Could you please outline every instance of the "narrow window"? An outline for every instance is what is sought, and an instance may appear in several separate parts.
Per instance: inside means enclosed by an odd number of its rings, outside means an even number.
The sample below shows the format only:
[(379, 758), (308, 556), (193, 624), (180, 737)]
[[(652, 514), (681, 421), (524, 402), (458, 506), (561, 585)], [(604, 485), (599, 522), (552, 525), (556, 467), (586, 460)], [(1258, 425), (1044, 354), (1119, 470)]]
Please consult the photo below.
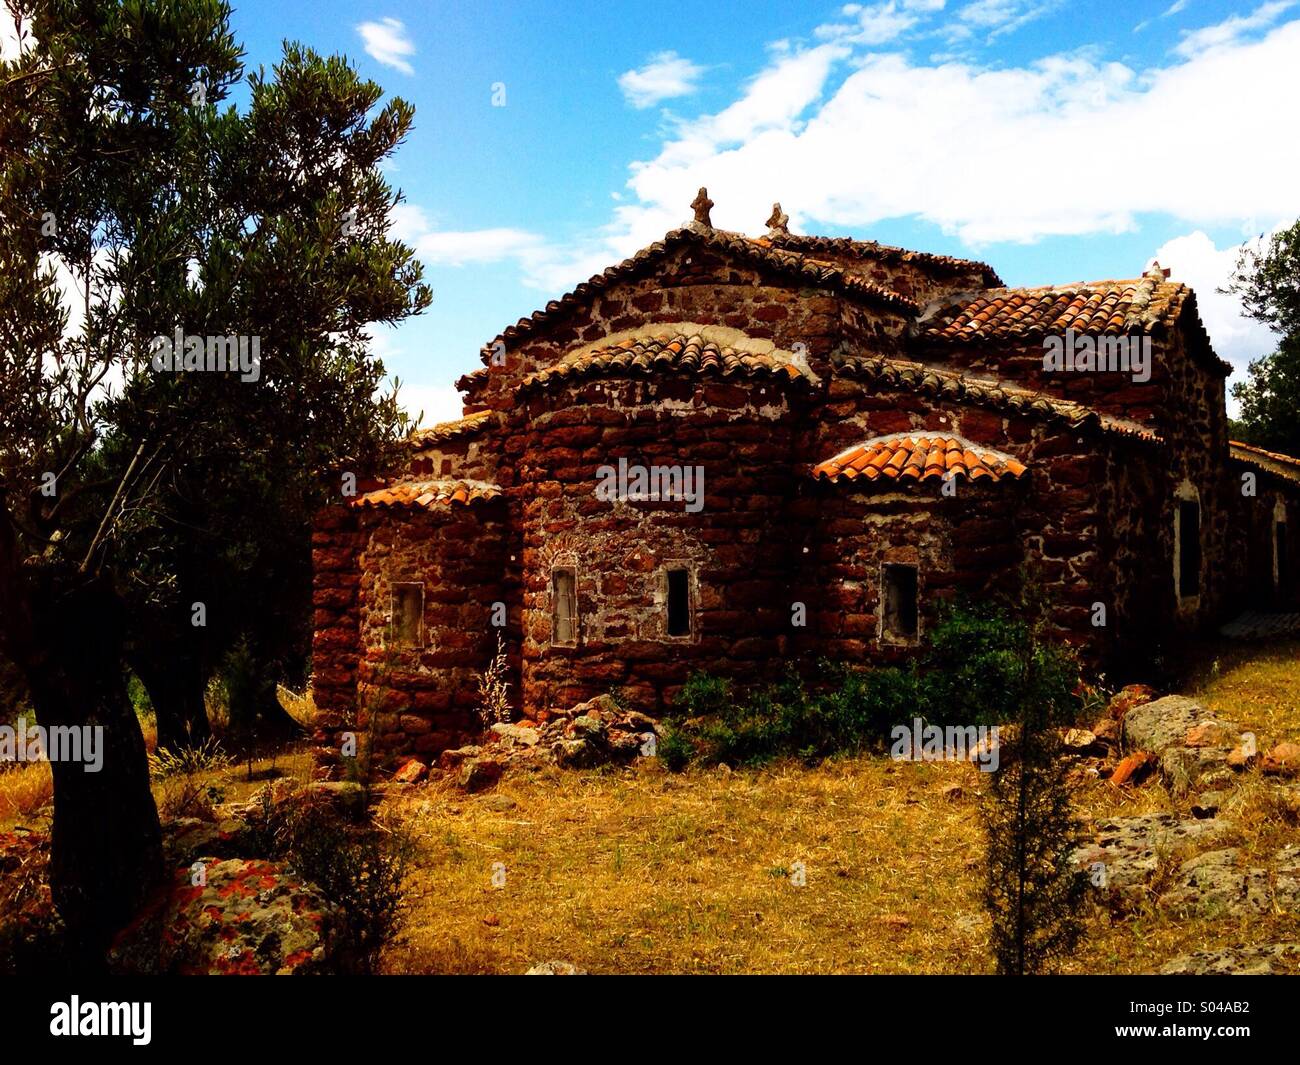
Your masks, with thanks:
[(391, 623), (393, 645), (399, 648), (418, 648), (423, 646), (424, 586), (419, 583), (395, 583), (392, 590)]
[(576, 645), (578, 627), (576, 589), (576, 571), (571, 568), (557, 568), (552, 571), (552, 643), (564, 645)]
[(1181, 500), (1179, 504), (1179, 526), (1178, 530), (1179, 562), (1179, 593), (1181, 598), (1189, 598), (1199, 595), (1199, 582), (1201, 566), (1201, 550), (1199, 530), (1199, 502), (1192, 500)]
[(1284, 593), (1289, 587), (1289, 562), (1287, 554), (1287, 525), (1285, 521), (1277, 521), (1275, 527), (1276, 587)]
[(691, 636), (691, 623), (689, 581), (689, 571), (685, 569), (672, 569), (667, 571), (667, 633), (671, 636)]
[(918, 625), (918, 571), (916, 566), (901, 564), (885, 564), (883, 568), (884, 604), (883, 631), (888, 636), (901, 639), (912, 639), (916, 637)]

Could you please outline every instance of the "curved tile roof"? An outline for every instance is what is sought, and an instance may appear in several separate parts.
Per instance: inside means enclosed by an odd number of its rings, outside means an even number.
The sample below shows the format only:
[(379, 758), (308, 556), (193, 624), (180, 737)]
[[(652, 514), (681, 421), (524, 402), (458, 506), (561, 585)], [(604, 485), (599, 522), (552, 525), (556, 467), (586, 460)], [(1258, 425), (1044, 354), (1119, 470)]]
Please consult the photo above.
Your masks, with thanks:
[(1163, 443), (1163, 438), (1147, 426), (1114, 417), (1087, 406), (1044, 393), (991, 381), (980, 380), (955, 371), (943, 370), (910, 361), (877, 357), (840, 356), (835, 362), (835, 372), (839, 375), (859, 378), (889, 387), (910, 389), (935, 398), (974, 404), (1010, 413), (1019, 413), (1052, 421), (1062, 421), (1077, 429), (1095, 428), (1109, 434), (1129, 437), (1148, 443)]
[(649, 375), (657, 371), (677, 372), (725, 378), (768, 378), (780, 381), (808, 380), (806, 372), (780, 353), (757, 354), (742, 352), (696, 335), (664, 334), (653, 338), (631, 338), (611, 346), (568, 356), (526, 377), (520, 385), (521, 389), (544, 387), (568, 380), (599, 376), (632, 374)]
[(835, 263), (822, 262), (794, 251), (782, 250), (738, 234), (697, 225), (672, 230), (663, 238), (578, 285), (568, 293), (506, 329), (482, 348), (480, 354), (486, 364), (498, 342), (510, 342), (530, 335), (540, 326), (598, 294), (614, 283), (652, 265), (677, 247), (690, 243), (727, 253), (739, 260), (779, 271), (797, 281), (865, 299), (890, 307), (912, 317), (921, 309), (911, 299), (857, 275)]
[(349, 506), (356, 508), (401, 507), (416, 507), (433, 510), (446, 506), (459, 505), (466, 506), (496, 498), (502, 493), (498, 485), (465, 480), (437, 480), (433, 481), (405, 482), (397, 483), (369, 492), (349, 502)]
[(923, 252), (845, 237), (838, 237), (792, 234), (785, 232), (769, 231), (766, 237), (758, 239), (779, 248), (806, 253), (817, 253), (853, 256), (862, 260), (896, 263), (916, 263), (935, 268), (946, 273), (955, 273), (967, 270), (977, 270), (991, 286), (1002, 286), (1002, 281), (993, 268), (984, 262), (939, 254)]
[(813, 467), (813, 478), (834, 482), (839, 481), (920, 482), (945, 479), (950, 476), (963, 476), (973, 482), (1021, 478), (1027, 471), (1027, 466), (1008, 455), (973, 444), (959, 437), (921, 431), (877, 437), (856, 445)]
[(1300, 482), (1300, 459), (1286, 454), (1270, 451), (1238, 441), (1229, 441), (1230, 454), (1232, 458), (1246, 463), (1286, 480)]
[(1182, 284), (1164, 281), (1163, 276), (1152, 273), (1135, 280), (1112, 280), (1033, 288), (1001, 288), (963, 296), (927, 313), (920, 322), (920, 335), (926, 339), (945, 341), (973, 341), (1035, 338), (1071, 329), (1079, 333), (1113, 336), (1150, 333), (1157, 325), (1168, 324), (1177, 313), (1188, 287)]
[(460, 419), (436, 424), (431, 427), (412, 433), (407, 442), (416, 449), (432, 446), (446, 441), (482, 432), (492, 427), (497, 422), (493, 411), (484, 410), (468, 415)]

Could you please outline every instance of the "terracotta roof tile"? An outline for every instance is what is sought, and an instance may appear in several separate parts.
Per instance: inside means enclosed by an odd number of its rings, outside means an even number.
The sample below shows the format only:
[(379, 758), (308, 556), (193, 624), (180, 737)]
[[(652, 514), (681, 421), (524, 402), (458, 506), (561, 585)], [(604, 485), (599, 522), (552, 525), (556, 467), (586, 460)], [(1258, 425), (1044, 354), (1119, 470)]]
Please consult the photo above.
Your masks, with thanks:
[(834, 263), (821, 262), (794, 251), (780, 249), (760, 241), (731, 232), (692, 225), (671, 231), (660, 241), (650, 244), (627, 259), (593, 276), (568, 293), (506, 329), (481, 349), (481, 356), (486, 364), (498, 342), (509, 342), (531, 335), (538, 327), (598, 294), (614, 283), (656, 263), (677, 247), (689, 243), (728, 253), (743, 261), (772, 268), (802, 283), (889, 306), (909, 316), (915, 315), (921, 309), (911, 299), (862, 277)]
[(351, 501), (349, 506), (360, 508), (395, 507), (419, 507), (432, 510), (445, 506), (458, 505), (468, 505), (497, 498), (502, 492), (497, 485), (465, 480), (439, 480), (437, 481), (400, 482), (369, 492)]
[(870, 381), (885, 387), (912, 390), (935, 398), (976, 405), (1015, 414), (1023, 414), (1045, 420), (1064, 422), (1074, 429), (1096, 429), (1109, 434), (1129, 437), (1148, 443), (1163, 443), (1163, 438), (1147, 426), (1114, 417), (1079, 403), (998, 382), (980, 380), (955, 371), (944, 370), (905, 360), (871, 357), (840, 356), (835, 361), (835, 374)]
[(496, 424), (497, 420), (493, 411), (480, 411), (456, 420), (440, 423), (428, 428), (412, 433), (408, 440), (409, 444), (416, 449), (427, 447), (449, 440), (479, 433), (491, 428)]
[(923, 252), (845, 237), (836, 237), (770, 232), (762, 241), (776, 247), (806, 254), (818, 252), (841, 255), (850, 255), (864, 260), (897, 263), (913, 262), (933, 267), (945, 272), (955, 273), (973, 269), (979, 271), (990, 285), (1001, 286), (1002, 282), (991, 266), (979, 261), (938, 254)]
[(875, 438), (854, 446), (812, 468), (814, 478), (831, 481), (906, 482), (916, 483), (962, 475), (973, 482), (1022, 478), (1028, 467), (1009, 455), (975, 445), (958, 437), (919, 432), (895, 434)]
[(1175, 317), (1188, 290), (1183, 284), (1165, 281), (1162, 275), (1154, 272), (1134, 280), (1110, 280), (1033, 288), (1003, 288), (964, 295), (928, 308), (920, 323), (920, 336), (930, 340), (966, 342), (990, 340), (1031, 339), (1071, 329), (1093, 335), (1149, 334), (1156, 325), (1167, 324)]
[(1256, 467), (1283, 479), (1300, 483), (1300, 459), (1286, 454), (1270, 451), (1238, 441), (1229, 441), (1229, 447), (1232, 458)]
[(520, 385), (521, 389), (550, 386), (564, 381), (597, 376), (634, 374), (644, 376), (660, 371), (726, 378), (766, 378), (781, 381), (809, 381), (806, 371), (779, 353), (755, 354), (742, 352), (696, 336), (662, 334), (658, 337), (628, 339), (612, 346), (566, 356), (557, 363), (529, 375)]

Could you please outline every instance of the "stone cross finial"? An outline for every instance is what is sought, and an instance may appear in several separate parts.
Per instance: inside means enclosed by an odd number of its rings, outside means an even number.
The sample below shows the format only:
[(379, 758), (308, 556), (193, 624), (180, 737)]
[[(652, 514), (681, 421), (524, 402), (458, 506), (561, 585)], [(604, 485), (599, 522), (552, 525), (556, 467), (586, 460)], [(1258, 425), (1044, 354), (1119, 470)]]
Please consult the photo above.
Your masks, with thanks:
[(782, 233), (788, 233), (789, 215), (782, 211), (780, 203), (776, 201), (773, 205), (772, 213), (766, 223), (768, 229)]
[(690, 205), (694, 212), (694, 223), (711, 228), (710, 210), (714, 204), (709, 198), (705, 187), (701, 187), (695, 199)]

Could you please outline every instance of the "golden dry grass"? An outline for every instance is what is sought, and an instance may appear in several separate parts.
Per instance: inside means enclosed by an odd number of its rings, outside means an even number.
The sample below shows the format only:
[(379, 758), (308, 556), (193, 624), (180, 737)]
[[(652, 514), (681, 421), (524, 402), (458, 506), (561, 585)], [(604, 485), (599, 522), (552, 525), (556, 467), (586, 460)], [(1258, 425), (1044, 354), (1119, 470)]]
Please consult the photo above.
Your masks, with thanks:
[[(382, 817), (406, 824), (416, 835), (416, 860), (408, 884), (403, 928), (384, 954), (389, 972), (517, 973), (542, 960), (564, 959), (596, 973), (978, 973), (991, 969), (981, 903), (983, 846), (977, 808), (979, 775), (970, 765), (902, 764), (866, 756), (828, 762), (813, 769), (786, 763), (758, 770), (664, 772), (652, 761), (633, 770), (581, 773), (550, 770), (508, 776), (490, 793), (466, 796), (440, 782), (394, 794), (383, 806)], [(1296, 917), (1178, 919), (1150, 906), (1122, 920), (1093, 909), (1086, 938), (1067, 971), (1105, 973), (1149, 972), (1186, 951), (1300, 938)], [(1300, 646), (1226, 650), (1193, 689), (1211, 708), (1268, 738), (1288, 738), (1300, 731)], [(1298, 834), (1295, 820), (1275, 802), (1275, 785), (1254, 776), (1241, 785), (1225, 813), (1239, 824), (1230, 842), (1258, 865)], [(1079, 811), (1090, 818), (1185, 808), (1154, 782), (1134, 791), (1096, 783), (1078, 792)], [(962, 784), (962, 796), (947, 802), (941, 792), (948, 783)], [(806, 886), (790, 882), (795, 862), (804, 862)], [(493, 886), (494, 863), (501, 863), (505, 885)]]
[(53, 780), (49, 764), (44, 762), (11, 766), (0, 772), (0, 830), (8, 828), (39, 810), (53, 800)]

